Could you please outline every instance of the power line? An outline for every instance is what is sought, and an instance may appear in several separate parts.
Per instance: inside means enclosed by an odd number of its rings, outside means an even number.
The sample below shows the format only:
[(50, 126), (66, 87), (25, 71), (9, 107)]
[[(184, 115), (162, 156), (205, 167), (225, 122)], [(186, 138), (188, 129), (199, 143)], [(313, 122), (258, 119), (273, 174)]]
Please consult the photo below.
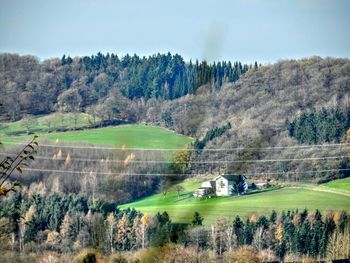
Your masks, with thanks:
[[(290, 171), (280, 172), (263, 172), (259, 173), (243, 174), (242, 175), (252, 176), (257, 174), (272, 175), (277, 175), (282, 173), (289, 174), (295, 174), (312, 173), (322, 173), (327, 172), (344, 171), (350, 171), (350, 167), (349, 169), (337, 169), (319, 170), (312, 170), (297, 172)], [(237, 175), (239, 175), (238, 173)]]
[(149, 176), (177, 176), (180, 174), (162, 173), (156, 173), (158, 174), (152, 173), (147, 174), (143, 173), (122, 173), (102, 172), (97, 172), (89, 171), (85, 172), (81, 171), (65, 170), (44, 169), (31, 168), (24, 168), (21, 170), (25, 171), (29, 171), (48, 172), (64, 173), (77, 174), (87, 174), (92, 173), (102, 175), (121, 175), (136, 176), (140, 175)]
[[(301, 161), (324, 160), (332, 160), (346, 158), (350, 158), (350, 155), (344, 155), (342, 156), (330, 156), (320, 157), (298, 158), (274, 159), (265, 159), (258, 160), (260, 159), (252, 160), (254, 159), (244, 160), (224, 160), (202, 161), (192, 161), (188, 163), (201, 164), (224, 163), (255, 163), (274, 162), (278, 162)], [(113, 160), (101, 159), (81, 158), (77, 158), (71, 157), (70, 162), (74, 161), (87, 162), (94, 162), (117, 163), (123, 163), (127, 160)], [(172, 161), (156, 160), (130, 160), (126, 163), (156, 163), (154, 164), (161, 163), (172, 163)], [(67, 159), (65, 158), (56, 158), (41, 156), (36, 156), (35, 159), (41, 160), (64, 161)], [(181, 164), (189, 162), (176, 162)], [(1, 156), (6, 154), (0, 154)]]
[[(102, 175), (112, 175), (133, 176), (180, 176), (191, 175), (189, 174), (185, 174), (163, 173), (123, 173), (101, 172), (95, 172), (91, 171), (85, 172), (82, 171), (64, 170), (44, 169), (28, 168), (24, 168), (21, 170), (28, 171), (49, 172), (61, 173), (72, 174), (85, 174), (92, 173)], [(322, 173), (326, 172), (343, 171), (350, 171), (350, 167), (349, 169), (334, 169), (322, 170), (314, 171), (314, 170), (290, 172), (269, 172), (251, 173), (229, 174), (224, 174), (227, 175), (237, 175), (252, 176), (260, 174), (261, 175), (276, 175), (284, 173), (287, 174), (293, 174), (314, 173)], [(203, 175), (207, 175), (205, 174), (194, 174), (198, 176)]]
[[(146, 148), (128, 147), (130, 148), (124, 147), (112, 147), (90, 146), (66, 145), (44, 144), (39, 144), (40, 147), (65, 148), (80, 149), (100, 149), (105, 150), (140, 151), (179, 151), (183, 150), (192, 151), (223, 151), (246, 150), (265, 150), (270, 151), (268, 150), (291, 149), (305, 149), (312, 148), (335, 147), (345, 147), (350, 146), (350, 143), (340, 143), (336, 144), (329, 144), (307, 145), (301, 145), (285, 146), (263, 147), (244, 147), (222, 148), (196, 149), (176, 148)], [(11, 142), (7, 141), (2, 143), (9, 143), (17, 145), (25, 145), (25, 143)]]

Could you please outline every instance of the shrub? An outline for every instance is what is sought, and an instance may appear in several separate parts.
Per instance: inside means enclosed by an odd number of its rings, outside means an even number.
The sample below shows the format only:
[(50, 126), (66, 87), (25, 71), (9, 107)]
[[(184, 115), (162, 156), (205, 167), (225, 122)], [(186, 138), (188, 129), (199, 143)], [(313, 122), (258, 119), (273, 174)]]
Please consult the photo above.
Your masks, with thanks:
[(114, 254), (116, 255), (112, 255), (111, 259), (111, 263), (126, 263), (128, 262), (126, 258), (121, 254)]
[(249, 246), (243, 246), (232, 252), (228, 252), (224, 254), (225, 262), (236, 263), (256, 263), (260, 262), (256, 252)]
[(83, 249), (85, 250), (81, 250), (75, 257), (73, 261), (73, 262), (78, 263), (93, 263), (97, 262), (97, 258), (98, 252), (94, 251), (96, 250), (88, 249)]

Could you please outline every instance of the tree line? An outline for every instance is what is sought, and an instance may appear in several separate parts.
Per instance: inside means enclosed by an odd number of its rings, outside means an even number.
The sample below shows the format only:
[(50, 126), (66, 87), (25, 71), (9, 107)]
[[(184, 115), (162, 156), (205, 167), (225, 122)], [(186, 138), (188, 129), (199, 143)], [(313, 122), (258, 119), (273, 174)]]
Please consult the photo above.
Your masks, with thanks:
[[(181, 97), (187, 94), (194, 94), (199, 86), (212, 82), (218, 90), (224, 82), (233, 82), (239, 79), (241, 75), (248, 71), (253, 66), (236, 62), (233, 63), (224, 61), (210, 64), (205, 61), (198, 61), (186, 63), (182, 57), (178, 54), (172, 55), (170, 53), (164, 54), (158, 54), (147, 57), (140, 57), (135, 54), (131, 56), (128, 54), (120, 58), (115, 54), (108, 54), (104, 55), (100, 53), (96, 55), (86, 56), (79, 58), (79, 64), (82, 64), (87, 72), (94, 75), (98, 72), (104, 72), (114, 80), (119, 85), (123, 95), (130, 99), (144, 97), (146, 100), (151, 98), (174, 99)], [(61, 60), (63, 65), (71, 65), (69, 58), (63, 56)], [(254, 67), (259, 67), (256, 62)]]
[(328, 110), (324, 108), (319, 111), (313, 109), (307, 112), (303, 112), (300, 116), (291, 121), (286, 121), (287, 128), (290, 136), (296, 138), (300, 143), (313, 144), (320, 144), (330, 142), (338, 143), (345, 140), (347, 130), (350, 128), (350, 108), (342, 108), (336, 107)]
[[(10, 119), (17, 120), (24, 114), (45, 114), (59, 110), (66, 112), (87, 111), (88, 107), (102, 104), (113, 96), (116, 92), (120, 92), (124, 100), (134, 100), (141, 99), (146, 101), (152, 98), (157, 99), (172, 100), (190, 94), (195, 94), (199, 86), (210, 83), (215, 89), (220, 89), (223, 83), (236, 81), (251, 68), (258, 67), (257, 62), (255, 66), (234, 62), (219, 62), (209, 63), (205, 61), (186, 62), (179, 54), (157, 54), (147, 57), (132, 56), (128, 54), (122, 57), (112, 53), (104, 55), (99, 53), (95, 55), (71, 58), (65, 55), (60, 59), (51, 59), (40, 62), (34, 56), (21, 56), (13, 54), (0, 54), (0, 86), (2, 91), (4, 108), (2, 111), (6, 113)], [(114, 106), (113, 113), (121, 113), (118, 101)]]
[(280, 213), (273, 211), (267, 216), (253, 213), (246, 217), (236, 216), (232, 221), (226, 218), (219, 218), (210, 226), (202, 226), (205, 219), (198, 212), (194, 213), (192, 223), (188, 224), (173, 223), (166, 212), (158, 213), (154, 216), (147, 215), (132, 209), (119, 210), (115, 204), (71, 194), (69, 195), (17, 192), (9, 197), (0, 208), (0, 219), (1, 223), (0, 232), (2, 240), (7, 241), (1, 243), (3, 253), (0, 257), (6, 256), (6, 251), (18, 251), (25, 255), (34, 252), (55, 251), (59, 254), (71, 254), (86, 248), (93, 248), (106, 255), (130, 251), (134, 254), (141, 250), (167, 246), (173, 244), (185, 249), (194, 248), (193, 252), (198, 254), (209, 253), (217, 259), (230, 258), (230, 255), (239, 249), (249, 247), (252, 254), (267, 260), (282, 260), (292, 259), (297, 260), (307, 256), (314, 259), (341, 259), (348, 258), (350, 254), (350, 215), (342, 211), (335, 212), (329, 211), (322, 214), (317, 210), (313, 212), (306, 210), (284, 211)]

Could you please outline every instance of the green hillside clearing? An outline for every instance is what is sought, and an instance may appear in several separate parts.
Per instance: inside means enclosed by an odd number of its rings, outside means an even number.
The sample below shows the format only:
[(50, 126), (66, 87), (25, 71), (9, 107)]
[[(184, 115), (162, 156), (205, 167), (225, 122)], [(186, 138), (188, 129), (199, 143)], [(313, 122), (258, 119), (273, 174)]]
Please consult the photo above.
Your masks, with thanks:
[[(123, 146), (131, 148), (137, 147), (138, 148), (155, 148), (178, 149), (184, 148), (186, 144), (190, 143), (192, 139), (188, 137), (178, 134), (166, 129), (158, 127), (145, 125), (122, 125), (124, 126), (99, 128), (77, 131), (39, 134), (39, 141), (46, 140), (56, 141), (69, 143), (72, 142), (81, 142), (102, 145), (108, 145), (116, 147), (121, 147)], [(33, 136), (8, 136), (6, 137), (0, 137), (0, 139), (5, 145), (9, 145), (14, 142), (28, 142)]]
[(341, 190), (350, 191), (350, 177), (342, 179), (335, 180), (324, 184), (323, 185), (330, 188), (333, 188)]
[[(60, 130), (65, 129), (71, 129), (82, 128), (91, 126), (92, 116), (88, 114), (84, 113), (53, 113), (51, 114), (31, 119), (32, 123), (30, 129), (29, 129), (31, 133), (38, 132), (44, 132)], [(26, 133), (27, 129), (24, 124), (25, 118), (15, 122), (9, 122), (1, 123), (4, 128), (0, 130), (0, 134), (4, 134), (8, 135), (15, 134)], [(99, 117), (95, 119), (97, 125), (100, 121)]]
[(201, 184), (197, 181), (190, 181), (186, 180), (181, 184), (185, 189), (178, 200), (176, 191), (173, 191), (164, 196), (163, 194), (157, 194), (138, 201), (120, 206), (121, 209), (132, 207), (145, 213), (154, 215), (158, 212), (167, 211), (174, 222), (191, 222), (195, 211), (199, 212), (205, 219), (204, 224), (210, 224), (214, 222), (216, 218), (223, 216), (232, 219), (237, 215), (244, 217), (254, 212), (262, 214), (268, 215), (273, 209), (277, 211), (308, 208), (310, 211), (318, 209), (322, 211), (327, 209), (348, 211), (350, 208), (350, 197), (339, 193), (324, 191), (321, 186), (319, 190), (317, 186), (309, 187), (300, 186), (288, 187), (284, 187), (280, 189), (241, 196), (223, 197), (219, 197), (208, 199), (199, 199), (192, 197), (192, 191)]

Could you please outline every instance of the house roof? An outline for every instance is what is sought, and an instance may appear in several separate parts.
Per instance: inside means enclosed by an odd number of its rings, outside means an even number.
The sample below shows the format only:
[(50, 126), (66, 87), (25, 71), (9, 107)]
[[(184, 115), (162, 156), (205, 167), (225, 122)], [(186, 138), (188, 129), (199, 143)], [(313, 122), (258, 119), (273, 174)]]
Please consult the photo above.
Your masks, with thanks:
[(215, 187), (215, 181), (211, 180), (210, 181), (206, 181), (202, 182), (201, 187), (204, 187), (209, 188), (207, 187), (211, 188)]
[(229, 181), (233, 181), (237, 179), (237, 176), (235, 175), (222, 175), (222, 177), (223, 177)]
[(222, 177), (223, 178), (224, 178), (229, 181), (234, 181), (236, 177), (235, 175), (221, 175), (219, 176), (218, 176), (214, 179), (216, 180)]
[[(222, 177), (229, 181), (234, 181), (236, 180), (238, 175), (222, 175), (218, 176), (214, 179), (216, 180), (221, 177)], [(244, 179), (248, 179), (244, 176), (243, 177)]]

